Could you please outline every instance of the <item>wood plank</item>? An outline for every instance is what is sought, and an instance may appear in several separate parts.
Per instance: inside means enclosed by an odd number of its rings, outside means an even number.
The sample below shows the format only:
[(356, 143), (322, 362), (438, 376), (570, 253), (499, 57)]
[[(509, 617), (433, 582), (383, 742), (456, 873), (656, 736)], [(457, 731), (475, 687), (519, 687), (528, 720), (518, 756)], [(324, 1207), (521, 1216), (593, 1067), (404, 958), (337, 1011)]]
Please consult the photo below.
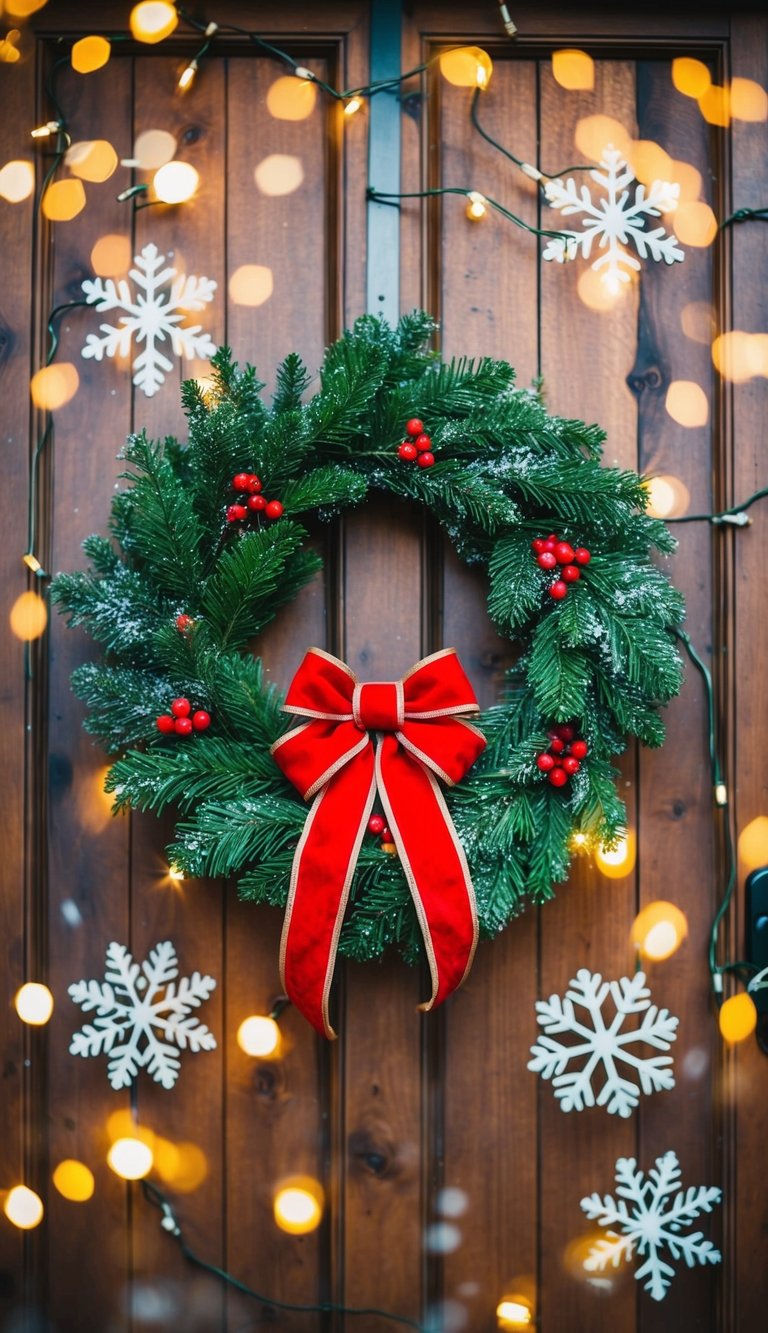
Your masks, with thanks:
[[(61, 617), (53, 616), (50, 635), (49, 754), (50, 769), (48, 866), (49, 870), (48, 933), (51, 986), (59, 1002), (52, 1021), (49, 1066), (49, 1147), (51, 1167), (70, 1156), (88, 1163), (97, 1178), (93, 1200), (78, 1206), (49, 1190), (50, 1313), (73, 1328), (99, 1325), (126, 1328), (125, 1285), (130, 1261), (126, 1234), (128, 1189), (105, 1165), (109, 1113), (127, 1106), (127, 1097), (109, 1088), (104, 1059), (77, 1060), (67, 1053), (70, 1035), (81, 1026), (82, 1012), (67, 999), (67, 986), (78, 978), (103, 977), (105, 950), (110, 941), (128, 942), (128, 820), (110, 818), (109, 802), (101, 789), (107, 758), (82, 731), (83, 709), (72, 698), (68, 679), (74, 666), (95, 656), (94, 646), (82, 631), (69, 631)], [(105, 375), (105, 366), (79, 356), (86, 330), (98, 326), (92, 312), (77, 310), (61, 319), (59, 360), (73, 360), (81, 378), (76, 397), (56, 414), (51, 465), (55, 458), (55, 484), (51, 516), (53, 570), (83, 568), (82, 539), (93, 531), (105, 532), (118, 464), (115, 456), (130, 425), (130, 379)], [(64, 70), (59, 85), (74, 141), (93, 137), (94, 125), (122, 156), (130, 149), (130, 65), (115, 56), (105, 68), (84, 78)], [(87, 185), (87, 208), (72, 222), (55, 224), (52, 240), (54, 263), (52, 305), (81, 297), (80, 282), (91, 273), (89, 254), (100, 235), (124, 233), (127, 212), (115, 200), (115, 177), (101, 185)]]
[[(764, 1152), (766, 1102), (768, 1098), (768, 1062), (753, 1038), (740, 1044), (730, 1059), (726, 1129), (731, 1168), (725, 1182), (724, 1257), (727, 1298), (724, 1315), (734, 1328), (757, 1327), (764, 1318), (765, 1304), (764, 1268), (761, 1257), (768, 1220), (768, 1205), (761, 1172), (756, 1166)], [(765, 717), (765, 691), (760, 663), (768, 634), (761, 598), (763, 579), (761, 551), (765, 547), (768, 515), (764, 501), (750, 511), (754, 526), (737, 534), (733, 546), (734, 623), (732, 633), (732, 679), (735, 701), (731, 770), (737, 832), (741, 835), (757, 818), (768, 815), (761, 735)], [(742, 384), (721, 387), (732, 427), (733, 499), (739, 502), (766, 483), (765, 423), (768, 412), (768, 379), (754, 378)], [(755, 277), (765, 272), (768, 244), (764, 224), (750, 221), (734, 228), (730, 238), (732, 261), (732, 327), (750, 332), (766, 330), (765, 288)], [(764, 174), (767, 135), (765, 123), (732, 123), (732, 207), (762, 207), (765, 195)], [(732, 19), (732, 74), (768, 86), (768, 60), (763, 17), (738, 15)], [(740, 957), (744, 933), (744, 878), (757, 862), (768, 863), (768, 848), (749, 859), (740, 858), (736, 912), (731, 924), (730, 955)]]
[[(634, 1327), (634, 1283), (625, 1272), (614, 1283), (609, 1301), (586, 1280), (577, 1249), (588, 1228), (578, 1201), (595, 1189), (612, 1189), (616, 1158), (634, 1153), (635, 1128), (597, 1109), (563, 1116), (548, 1084), (539, 1083), (540, 1240), (539, 1315), (549, 1333), (565, 1333), (575, 1328), (589, 1328), (591, 1333), (631, 1332)], [(565, 416), (598, 421), (608, 433), (604, 461), (634, 467), (636, 463), (636, 408), (625, 382), (634, 357), (637, 313), (636, 289), (615, 310), (599, 313), (584, 307), (575, 288), (584, 263), (580, 260), (570, 266), (541, 265), (541, 365), (548, 408)], [(539, 995), (562, 994), (579, 967), (585, 966), (610, 978), (625, 975), (633, 966), (627, 940), (635, 908), (635, 876), (608, 881), (583, 861), (576, 864), (568, 884), (558, 887), (556, 900), (541, 910)], [(567, 93), (554, 82), (549, 61), (540, 65), (541, 165), (550, 172), (580, 158), (574, 151), (574, 132), (579, 119), (596, 113), (610, 114), (634, 133), (634, 68), (629, 62), (605, 60), (596, 64), (594, 92)], [(621, 764), (630, 825), (636, 829), (634, 767), (631, 755)], [(543, 226), (558, 218), (545, 210)], [(531, 1013), (531, 1039), (535, 1030)]]

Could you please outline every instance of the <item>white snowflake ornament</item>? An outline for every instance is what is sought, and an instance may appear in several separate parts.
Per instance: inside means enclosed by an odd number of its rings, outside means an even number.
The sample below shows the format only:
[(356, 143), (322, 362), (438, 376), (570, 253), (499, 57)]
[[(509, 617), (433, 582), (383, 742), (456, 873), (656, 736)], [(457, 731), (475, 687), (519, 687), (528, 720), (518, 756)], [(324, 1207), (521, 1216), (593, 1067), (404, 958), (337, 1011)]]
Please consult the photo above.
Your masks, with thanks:
[(81, 283), (88, 303), (100, 311), (125, 310), (117, 325), (100, 324), (101, 335), (88, 334), (81, 356), (101, 361), (104, 356), (129, 356), (132, 339), (145, 345), (132, 362), (133, 383), (150, 398), (155, 394), (174, 365), (158, 345), (168, 341), (172, 352), (178, 358), (210, 358), (217, 348), (199, 324), (181, 326), (188, 312), (201, 310), (212, 301), (217, 284), (209, 278), (181, 275), (171, 266), (164, 267), (166, 259), (154, 244), (147, 244), (134, 259), (135, 266), (128, 274), (138, 290), (133, 297), (127, 279), (89, 279)]
[(594, 243), (601, 252), (592, 264), (609, 291), (615, 294), (641, 266), (638, 258), (623, 247), (632, 244), (640, 257), (664, 261), (670, 265), (685, 258), (684, 253), (673, 235), (666, 235), (664, 226), (646, 230), (647, 219), (674, 211), (679, 203), (680, 184), (656, 180), (648, 187), (638, 182), (631, 198), (629, 186), (635, 179), (632, 169), (618, 150), (609, 145), (604, 149), (600, 167), (589, 171), (590, 178), (604, 189), (605, 197), (593, 202), (589, 185), (578, 187), (573, 178), (548, 180), (544, 189), (549, 206), (567, 216), (582, 214), (582, 232), (564, 231), (562, 237), (549, 239), (542, 258), (562, 263), (581, 252), (584, 259), (589, 259)]
[(212, 977), (195, 972), (177, 983), (178, 963), (174, 945), (167, 941), (156, 944), (142, 965), (135, 962), (125, 946), (112, 942), (107, 946), (105, 981), (82, 980), (69, 986), (69, 995), (85, 1012), (96, 1011), (95, 1021), (74, 1034), (69, 1049), (71, 1054), (85, 1057), (109, 1054), (108, 1077), (114, 1090), (131, 1086), (140, 1068), (146, 1068), (153, 1079), (168, 1090), (174, 1086), (180, 1070), (178, 1051), (189, 1050), (193, 1052), (216, 1049), (215, 1036), (191, 1012), (207, 1000), (217, 984)]
[[(580, 1110), (594, 1105), (605, 1106), (608, 1112), (627, 1118), (637, 1106), (641, 1094), (673, 1088), (672, 1056), (643, 1054), (629, 1048), (647, 1046), (666, 1053), (676, 1038), (678, 1018), (652, 1004), (644, 973), (609, 982), (583, 968), (569, 984), (564, 999), (557, 995), (536, 1002), (537, 1020), (545, 1032), (532, 1047), (528, 1068), (551, 1082), (562, 1111)], [(607, 1018), (603, 1007), (610, 995), (614, 1013)], [(630, 1016), (643, 1014), (641, 1022), (629, 1025)], [(554, 1039), (568, 1034), (568, 1042)], [(595, 1084), (600, 1075), (603, 1081), (597, 1090)]]
[(581, 1200), (581, 1207), (588, 1217), (610, 1230), (592, 1246), (584, 1263), (586, 1272), (604, 1272), (609, 1266), (618, 1267), (623, 1259), (631, 1259), (636, 1251), (645, 1261), (635, 1272), (636, 1280), (646, 1279), (645, 1288), (654, 1300), (663, 1300), (676, 1270), (660, 1256), (665, 1249), (673, 1260), (683, 1259), (689, 1267), (720, 1263), (722, 1255), (700, 1231), (682, 1233), (701, 1212), (709, 1212), (722, 1198), (720, 1188), (701, 1186), (682, 1189), (680, 1185), (680, 1167), (675, 1151), (669, 1151), (656, 1160), (646, 1179), (633, 1158), (619, 1158), (615, 1164), (616, 1197), (595, 1193)]

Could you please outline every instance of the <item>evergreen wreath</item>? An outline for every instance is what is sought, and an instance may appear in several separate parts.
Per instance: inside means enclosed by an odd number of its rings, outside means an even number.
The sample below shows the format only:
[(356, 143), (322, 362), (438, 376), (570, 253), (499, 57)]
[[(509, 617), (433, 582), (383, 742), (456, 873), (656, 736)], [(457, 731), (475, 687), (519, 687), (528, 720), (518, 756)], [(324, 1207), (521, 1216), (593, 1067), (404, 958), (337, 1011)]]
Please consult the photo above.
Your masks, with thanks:
[[(94, 534), (83, 543), (91, 570), (56, 576), (51, 595), (73, 625), (85, 625), (104, 655), (74, 671), (72, 687), (90, 711), (84, 727), (117, 757), (105, 781), (118, 810), (175, 807), (182, 815), (168, 856), (189, 876), (237, 876), (241, 898), (283, 906), (307, 808), (270, 757), (270, 745), (292, 725), (251, 649), (261, 630), (321, 567), (299, 518), (313, 514), (327, 520), (377, 490), (424, 505), (440, 519), (461, 559), (487, 568), (491, 619), (523, 651), (497, 702), (478, 719), (489, 745), (466, 779), (445, 795), (475, 883), (481, 937), (493, 937), (529, 901), (541, 904), (567, 874), (572, 849), (614, 844), (626, 821), (611, 762), (632, 734), (651, 747), (665, 736), (659, 706), (678, 692), (682, 671), (672, 632), (683, 616), (683, 599), (650, 559), (650, 551), (670, 554), (676, 545), (663, 523), (646, 515), (647, 491), (640, 475), (600, 464), (603, 433), (595, 426), (551, 416), (535, 392), (515, 387), (512, 366), (494, 359), (444, 361), (428, 347), (436, 325), (428, 315), (414, 311), (392, 329), (381, 318), (362, 317), (325, 353), (318, 392), (304, 402), (310, 375), (296, 353), (282, 361), (271, 406), (265, 406), (253, 367), (240, 370), (225, 347), (215, 355), (213, 387), (182, 386), (190, 443), (130, 436), (124, 452), (127, 486), (112, 499), (109, 539)], [(422, 953), (421, 933), (404, 874), (375, 815), (361, 851), (339, 949), (347, 957), (368, 961), (395, 942), (409, 963)]]

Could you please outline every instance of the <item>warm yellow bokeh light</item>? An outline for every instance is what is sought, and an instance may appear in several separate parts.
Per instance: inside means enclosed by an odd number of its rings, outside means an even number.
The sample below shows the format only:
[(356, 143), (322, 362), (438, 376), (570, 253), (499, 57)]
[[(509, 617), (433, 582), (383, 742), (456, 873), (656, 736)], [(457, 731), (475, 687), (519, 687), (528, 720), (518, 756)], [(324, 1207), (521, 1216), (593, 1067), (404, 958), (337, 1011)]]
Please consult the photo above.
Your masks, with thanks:
[(85, 206), (86, 200), (85, 191), (81, 180), (75, 178), (55, 181), (48, 186), (42, 200), (41, 206), (43, 214), (52, 221), (70, 221), (79, 214)]
[(48, 0), (5, 0), (4, 9), (7, 14), (15, 18), (25, 18), (30, 16), (45, 6)]
[(38, 638), (44, 633), (48, 620), (47, 604), (36, 592), (30, 590), (19, 595), (13, 604), (9, 616), (10, 626), (13, 634), (19, 639), (25, 642), (30, 642)]
[(677, 517), (686, 513), (690, 505), (690, 493), (686, 485), (680, 478), (670, 474), (651, 477), (646, 484), (648, 499), (647, 513), (652, 517), (659, 518)]
[(668, 179), (680, 185), (679, 204), (698, 200), (702, 187), (703, 182), (701, 173), (693, 164), (680, 160), (672, 160)]
[(745, 382), (755, 376), (768, 376), (768, 334), (750, 334), (743, 331), (734, 330), (717, 337), (712, 344), (711, 354), (714, 366), (724, 378), (736, 383)]
[(271, 154), (262, 160), (254, 170), (255, 183), (262, 193), (269, 196), (279, 196), (289, 194), (299, 188), (304, 179), (304, 171), (302, 163), (298, 157), (286, 154)]
[(576, 49), (563, 49), (552, 53), (552, 71), (554, 79), (559, 85), (568, 90), (591, 90), (594, 86), (594, 62), (591, 56), (583, 51)]
[(364, 104), (363, 99), (359, 96), (355, 95), (347, 99), (344, 103), (343, 114), (347, 117), (351, 117), (361, 110)]
[(698, 343), (709, 346), (714, 338), (716, 326), (715, 313), (712, 306), (708, 302), (702, 301), (688, 302), (681, 312), (680, 320), (682, 329), (686, 337)]
[(75, 143), (66, 151), (65, 162), (71, 172), (80, 179), (98, 183), (107, 180), (116, 170), (118, 163), (118, 156), (113, 146), (106, 140), (94, 140)]
[(710, 206), (702, 201), (688, 201), (680, 204), (673, 214), (672, 225), (676, 235), (683, 244), (695, 247), (705, 247), (710, 245), (716, 237), (718, 230), (717, 220)]
[(295, 1177), (281, 1183), (274, 1196), (273, 1208), (275, 1221), (282, 1230), (295, 1235), (306, 1234), (316, 1229), (322, 1219), (323, 1205), (323, 1190), (318, 1182), (309, 1177)]
[(153, 1167), (153, 1151), (149, 1144), (136, 1137), (124, 1137), (116, 1140), (111, 1146), (107, 1155), (108, 1164), (115, 1174), (127, 1180), (136, 1180), (145, 1177)]
[(75, 1159), (66, 1159), (59, 1163), (53, 1172), (52, 1177), (54, 1186), (63, 1197), (74, 1202), (84, 1202), (90, 1199), (93, 1195), (95, 1187), (95, 1179), (92, 1171), (83, 1163)]
[(626, 297), (632, 286), (632, 281), (624, 283), (609, 284), (603, 281), (600, 272), (590, 266), (580, 272), (577, 282), (577, 293), (582, 303), (590, 309), (599, 312), (605, 312), (613, 309)]
[(672, 419), (684, 427), (692, 428), (704, 426), (708, 422), (709, 406), (706, 394), (698, 383), (691, 381), (678, 380), (671, 382), (667, 390), (665, 402), (666, 410)]
[(158, 199), (169, 204), (178, 204), (188, 201), (195, 193), (199, 183), (199, 174), (192, 164), (179, 161), (171, 161), (156, 171), (153, 180), (155, 193)]
[(758, 83), (752, 80), (739, 77), (734, 77), (730, 85), (730, 109), (732, 118), (747, 122), (762, 122), (768, 119), (768, 95), (763, 87)]
[(632, 140), (628, 150), (628, 159), (637, 180), (648, 186), (658, 180), (671, 181), (676, 179), (673, 174), (673, 161), (669, 154), (654, 140)]
[(575, 144), (581, 154), (598, 162), (602, 159), (604, 150), (611, 145), (628, 158), (632, 140), (629, 133), (622, 123), (614, 118), (601, 114), (596, 114), (579, 119), (575, 131)]
[(702, 115), (707, 122), (713, 125), (721, 127), (728, 127), (730, 119), (730, 94), (728, 88), (712, 84), (698, 99), (698, 104)]
[(19, 29), (12, 29), (7, 32), (5, 37), (0, 40), (0, 63), (4, 63), (15, 64), (21, 59), (21, 54), (16, 44), (21, 36)]
[(152, 1130), (146, 1126), (137, 1124), (130, 1109), (126, 1108), (111, 1112), (106, 1121), (106, 1133), (110, 1143), (122, 1138), (137, 1138), (153, 1149), (156, 1141), (156, 1136)]
[(178, 24), (178, 15), (174, 6), (165, 0), (143, 0), (131, 10), (129, 21), (132, 34), (136, 40), (149, 44), (154, 44), (162, 40), (173, 32)]
[(281, 1042), (281, 1033), (278, 1025), (272, 1017), (263, 1015), (252, 1015), (245, 1019), (238, 1028), (236, 1036), (237, 1043), (247, 1055), (257, 1057), (266, 1057), (279, 1054)]
[(3, 1210), (10, 1221), (18, 1228), (24, 1230), (29, 1230), (40, 1224), (44, 1215), (44, 1207), (40, 1196), (34, 1191), (23, 1185), (14, 1186), (8, 1193), (3, 1204)]
[(176, 152), (177, 142), (175, 136), (165, 129), (150, 129), (139, 134), (136, 138), (134, 143), (133, 156), (137, 166), (146, 170), (156, 170), (172, 160)]
[(255, 264), (246, 264), (238, 267), (231, 275), (228, 286), (231, 300), (237, 305), (252, 306), (259, 306), (265, 303), (273, 294), (274, 282), (272, 270), (268, 267)]
[(440, 72), (447, 81), (456, 87), (486, 88), (491, 78), (493, 67), (491, 59), (485, 50), (476, 46), (466, 46), (443, 52), (439, 58)]
[(709, 69), (700, 60), (684, 57), (672, 60), (672, 80), (676, 89), (687, 96), (698, 99), (705, 93), (710, 86), (712, 81)]
[(21, 159), (8, 161), (0, 170), (0, 197), (12, 203), (18, 203), (29, 197), (34, 190), (35, 178), (34, 166), (31, 162)]
[(465, 210), (467, 218), (473, 221), (478, 221), (485, 217), (487, 213), (487, 202), (484, 196), (480, 193), (476, 191), (472, 191), (467, 195), (468, 202)]
[(675, 905), (667, 901), (659, 900), (651, 903), (638, 914), (633, 923), (631, 933), (631, 942), (644, 958), (653, 961), (661, 961), (671, 956), (681, 945), (688, 933), (688, 924), (684, 913)]
[(111, 52), (111, 45), (108, 39), (99, 35), (91, 35), (80, 39), (73, 45), (71, 53), (71, 63), (76, 72), (84, 74), (95, 71), (102, 67), (108, 62)]
[(154, 1168), (162, 1180), (176, 1191), (182, 1193), (190, 1193), (199, 1188), (208, 1176), (208, 1159), (198, 1144), (183, 1142), (177, 1144), (165, 1138), (157, 1138), (154, 1145)]
[(737, 1043), (746, 1039), (753, 1033), (756, 1027), (758, 1018), (756, 1006), (751, 996), (746, 991), (729, 997), (722, 1005), (719, 1012), (719, 1026), (722, 1037), (729, 1043)]
[(79, 375), (74, 363), (58, 362), (37, 371), (30, 381), (30, 390), (33, 402), (38, 409), (52, 411), (61, 407), (73, 398), (79, 388)]
[(738, 854), (746, 872), (768, 865), (768, 816), (758, 816), (747, 824), (742, 830), (738, 838)]
[(272, 84), (267, 92), (266, 105), (269, 112), (274, 118), (289, 121), (300, 121), (309, 117), (315, 109), (317, 98), (317, 88), (313, 82), (288, 75), (278, 77)]
[(96, 275), (104, 277), (116, 277), (126, 274), (131, 263), (132, 255), (132, 249), (129, 237), (118, 234), (104, 234), (93, 245), (90, 256), (91, 267)]
[(509, 1330), (515, 1330), (530, 1327), (533, 1321), (533, 1315), (528, 1300), (515, 1294), (511, 1296), (505, 1296), (499, 1303), (496, 1309), (497, 1324), (500, 1329)]
[(604, 876), (608, 878), (619, 879), (628, 876), (634, 869), (636, 858), (636, 839), (634, 831), (630, 830), (618, 838), (612, 847), (599, 845), (594, 854), (595, 863)]
[(54, 1000), (52, 993), (44, 983), (27, 982), (19, 989), (14, 998), (14, 1004), (19, 1018), (28, 1025), (41, 1026), (48, 1022), (53, 1012)]

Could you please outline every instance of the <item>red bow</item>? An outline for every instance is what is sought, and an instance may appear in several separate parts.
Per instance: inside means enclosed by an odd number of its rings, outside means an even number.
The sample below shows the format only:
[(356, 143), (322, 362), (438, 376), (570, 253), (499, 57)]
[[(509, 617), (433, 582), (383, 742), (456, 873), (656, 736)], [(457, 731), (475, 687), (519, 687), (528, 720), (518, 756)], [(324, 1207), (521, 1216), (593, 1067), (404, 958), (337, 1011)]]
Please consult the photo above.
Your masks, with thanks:
[[(419, 1007), (426, 1010), (443, 1001), (468, 975), (477, 941), (477, 919), (474, 892), (465, 855), (436, 778), (452, 786), (461, 780), (487, 744), (481, 732), (458, 715), (478, 712), (477, 699), (453, 649), (447, 649), (421, 660), (398, 682), (360, 684), (344, 662), (314, 647), (307, 652), (289, 688), (283, 710), (310, 719), (278, 740), (271, 749), (277, 763), (306, 800), (314, 797), (294, 858), (281, 944), (280, 967), (286, 993), (318, 1031), (334, 1038), (327, 1011), (338, 942), (354, 871), (377, 788), (411, 892), (424, 939), (432, 980), (432, 995)], [(369, 732), (381, 732), (375, 751)]]

